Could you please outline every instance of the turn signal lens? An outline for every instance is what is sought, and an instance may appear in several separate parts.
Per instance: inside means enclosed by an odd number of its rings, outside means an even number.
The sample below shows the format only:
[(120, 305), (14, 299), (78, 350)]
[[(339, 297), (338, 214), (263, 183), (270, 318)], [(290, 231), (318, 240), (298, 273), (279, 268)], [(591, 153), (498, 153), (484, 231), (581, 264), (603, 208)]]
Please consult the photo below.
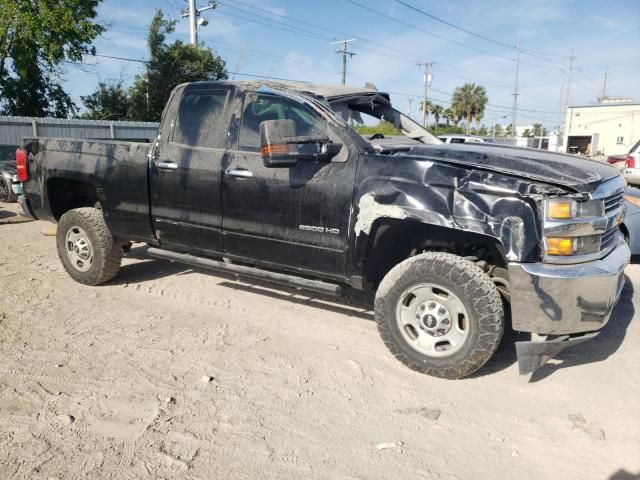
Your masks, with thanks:
[(289, 154), (289, 145), (285, 144), (274, 144), (272, 145), (263, 145), (261, 148), (261, 155), (266, 156), (284, 154)]
[(571, 200), (553, 200), (548, 202), (547, 207), (547, 215), (549, 219), (571, 219), (574, 215), (573, 216), (575, 202)]
[(550, 255), (566, 256), (574, 254), (574, 238), (562, 238), (552, 237), (547, 239), (547, 254)]

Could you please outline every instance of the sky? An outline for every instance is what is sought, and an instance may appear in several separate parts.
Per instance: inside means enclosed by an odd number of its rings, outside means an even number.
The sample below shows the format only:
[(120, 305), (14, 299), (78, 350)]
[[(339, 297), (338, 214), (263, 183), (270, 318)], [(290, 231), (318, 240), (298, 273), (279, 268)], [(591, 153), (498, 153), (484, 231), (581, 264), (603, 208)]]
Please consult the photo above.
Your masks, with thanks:
[[(210, 24), (199, 29), (199, 40), (223, 57), (232, 78), (239, 80), (255, 75), (325, 83), (340, 83), (342, 60), (331, 41), (356, 38), (348, 47), (355, 55), (347, 59), (347, 83), (358, 87), (372, 82), (379, 90), (391, 92), (392, 103), (399, 109), (419, 118), (418, 103), (422, 97), (424, 68), (417, 63), (432, 63), (429, 99), (447, 108), (455, 88), (469, 81), (485, 87), (489, 100), (482, 123), (510, 124), (516, 69), (516, 44), (520, 38), (518, 126), (539, 122), (551, 129), (561, 120), (562, 99), (566, 94), (571, 51), (574, 57), (569, 94), (571, 105), (591, 104), (602, 94), (605, 70), (607, 74), (606, 95), (640, 99), (640, 0), (455, 0), (219, 0), (217, 8), (203, 13)], [(104, 0), (99, 9), (99, 19), (109, 30), (94, 42), (98, 54), (140, 59), (149, 58), (145, 35), (156, 9), (162, 9), (167, 16), (180, 20), (171, 39), (189, 40), (188, 20), (180, 18), (180, 10), (188, 5), (185, 0)], [(129, 86), (145, 66), (138, 63), (89, 56), (81, 66), (66, 65), (63, 80), (67, 90), (79, 105), (81, 96), (93, 93), (99, 81), (120, 80)], [(205, 0), (199, 0), (199, 7), (206, 6)]]

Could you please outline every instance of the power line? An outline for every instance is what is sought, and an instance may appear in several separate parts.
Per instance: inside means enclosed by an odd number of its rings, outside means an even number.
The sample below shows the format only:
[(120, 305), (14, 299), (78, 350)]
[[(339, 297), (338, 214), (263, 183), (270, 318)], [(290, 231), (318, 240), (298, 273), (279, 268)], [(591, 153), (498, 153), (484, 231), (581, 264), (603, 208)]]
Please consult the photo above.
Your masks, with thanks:
[(427, 12), (412, 5), (404, 1), (400, 0), (394, 0), (398, 3), (410, 9), (430, 18), (453, 28), (482, 39), (489, 42), (511, 49), (515, 48), (515, 46), (503, 42), (474, 32), (445, 20)]
[(354, 0), (345, 0), (348, 2), (370, 12), (406, 26), (422, 32), (439, 39), (444, 40), (462, 47), (469, 49), (494, 57), (509, 61), (514, 61), (513, 59), (492, 53), (457, 41), (434, 33), (412, 24), (388, 15), (380, 11), (362, 4)]

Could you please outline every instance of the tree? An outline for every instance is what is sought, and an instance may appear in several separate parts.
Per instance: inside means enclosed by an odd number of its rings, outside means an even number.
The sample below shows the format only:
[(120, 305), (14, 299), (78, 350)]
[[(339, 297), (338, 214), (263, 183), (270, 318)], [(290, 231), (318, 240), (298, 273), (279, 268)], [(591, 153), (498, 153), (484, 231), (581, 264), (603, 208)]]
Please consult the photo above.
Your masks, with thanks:
[(534, 132), (531, 129), (527, 128), (526, 128), (523, 133), (522, 136), (525, 137), (532, 137), (534, 136)]
[(546, 128), (545, 129), (541, 123), (534, 123), (533, 126), (533, 136), (546, 136), (548, 135), (548, 131)]
[(447, 126), (449, 126), (449, 122), (453, 123), (456, 128), (461, 119), (459, 113), (452, 107), (448, 107), (445, 111), (444, 117), (445, 116), (447, 120)]
[(513, 128), (512, 124), (509, 124), (506, 128), (505, 132), (505, 136), (508, 137), (512, 136)]
[(445, 111), (445, 110), (441, 105), (435, 104), (434, 104), (431, 109), (431, 113), (434, 115), (435, 119), (435, 130), (437, 133), (440, 118), (444, 115)]
[(468, 133), (471, 126), (471, 122), (475, 119), (479, 121), (482, 117), (488, 100), (484, 87), (472, 83), (468, 83), (455, 89), (452, 99), (452, 108), (464, 118), (465, 122), (465, 131)]
[(130, 103), (128, 117), (133, 120), (159, 121), (164, 107), (173, 89), (181, 83), (208, 80), (226, 79), (225, 62), (209, 48), (200, 45), (195, 46), (178, 41), (170, 44), (165, 43), (167, 36), (173, 32), (176, 24), (176, 20), (165, 20), (162, 10), (157, 10), (151, 24), (147, 38), (150, 55), (146, 73), (136, 76), (133, 86), (130, 91)]
[(425, 112), (424, 120), (425, 122), (425, 128), (428, 124), (428, 118), (434, 105), (431, 101), (427, 100), (426, 103), (426, 112), (425, 109), (425, 101), (420, 101), (419, 108), (420, 111)]
[(488, 132), (486, 127), (484, 124), (479, 128), (478, 133), (479, 135), (483, 136), (487, 136), (488, 134)]
[(61, 84), (57, 82), (61, 72), (60, 65), (65, 61), (81, 61), (83, 55), (95, 52), (90, 43), (106, 29), (95, 21), (98, 6), (102, 0), (0, 0), (0, 113), (12, 115), (65, 117), (76, 108)]
[(130, 100), (127, 92), (122, 85), (122, 81), (112, 82), (107, 83), (100, 82), (97, 90), (90, 95), (81, 97), (82, 102), (87, 110), (80, 118), (98, 120), (126, 120), (128, 112)]
[(501, 126), (501, 125), (496, 123), (493, 128), (493, 136), (495, 137), (499, 137), (503, 136), (503, 130)]

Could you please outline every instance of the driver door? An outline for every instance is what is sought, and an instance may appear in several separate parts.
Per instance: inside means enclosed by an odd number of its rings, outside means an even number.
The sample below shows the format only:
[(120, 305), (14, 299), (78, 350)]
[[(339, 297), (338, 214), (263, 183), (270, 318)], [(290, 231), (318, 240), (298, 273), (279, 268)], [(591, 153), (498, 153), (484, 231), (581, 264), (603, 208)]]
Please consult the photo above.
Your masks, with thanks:
[(286, 97), (272, 94), (247, 93), (244, 100), (237, 144), (227, 152), (223, 174), (223, 247), (226, 255), (255, 261), (252, 263), (274, 264), (308, 272), (321, 272), (338, 276), (344, 275), (350, 210), (354, 184), (356, 157), (346, 157), (346, 161), (331, 162), (300, 161), (290, 168), (268, 168), (264, 166), (260, 151), (260, 123), (266, 120), (289, 119), (294, 121), (297, 135), (307, 135), (328, 128), (325, 119), (308, 106)]

